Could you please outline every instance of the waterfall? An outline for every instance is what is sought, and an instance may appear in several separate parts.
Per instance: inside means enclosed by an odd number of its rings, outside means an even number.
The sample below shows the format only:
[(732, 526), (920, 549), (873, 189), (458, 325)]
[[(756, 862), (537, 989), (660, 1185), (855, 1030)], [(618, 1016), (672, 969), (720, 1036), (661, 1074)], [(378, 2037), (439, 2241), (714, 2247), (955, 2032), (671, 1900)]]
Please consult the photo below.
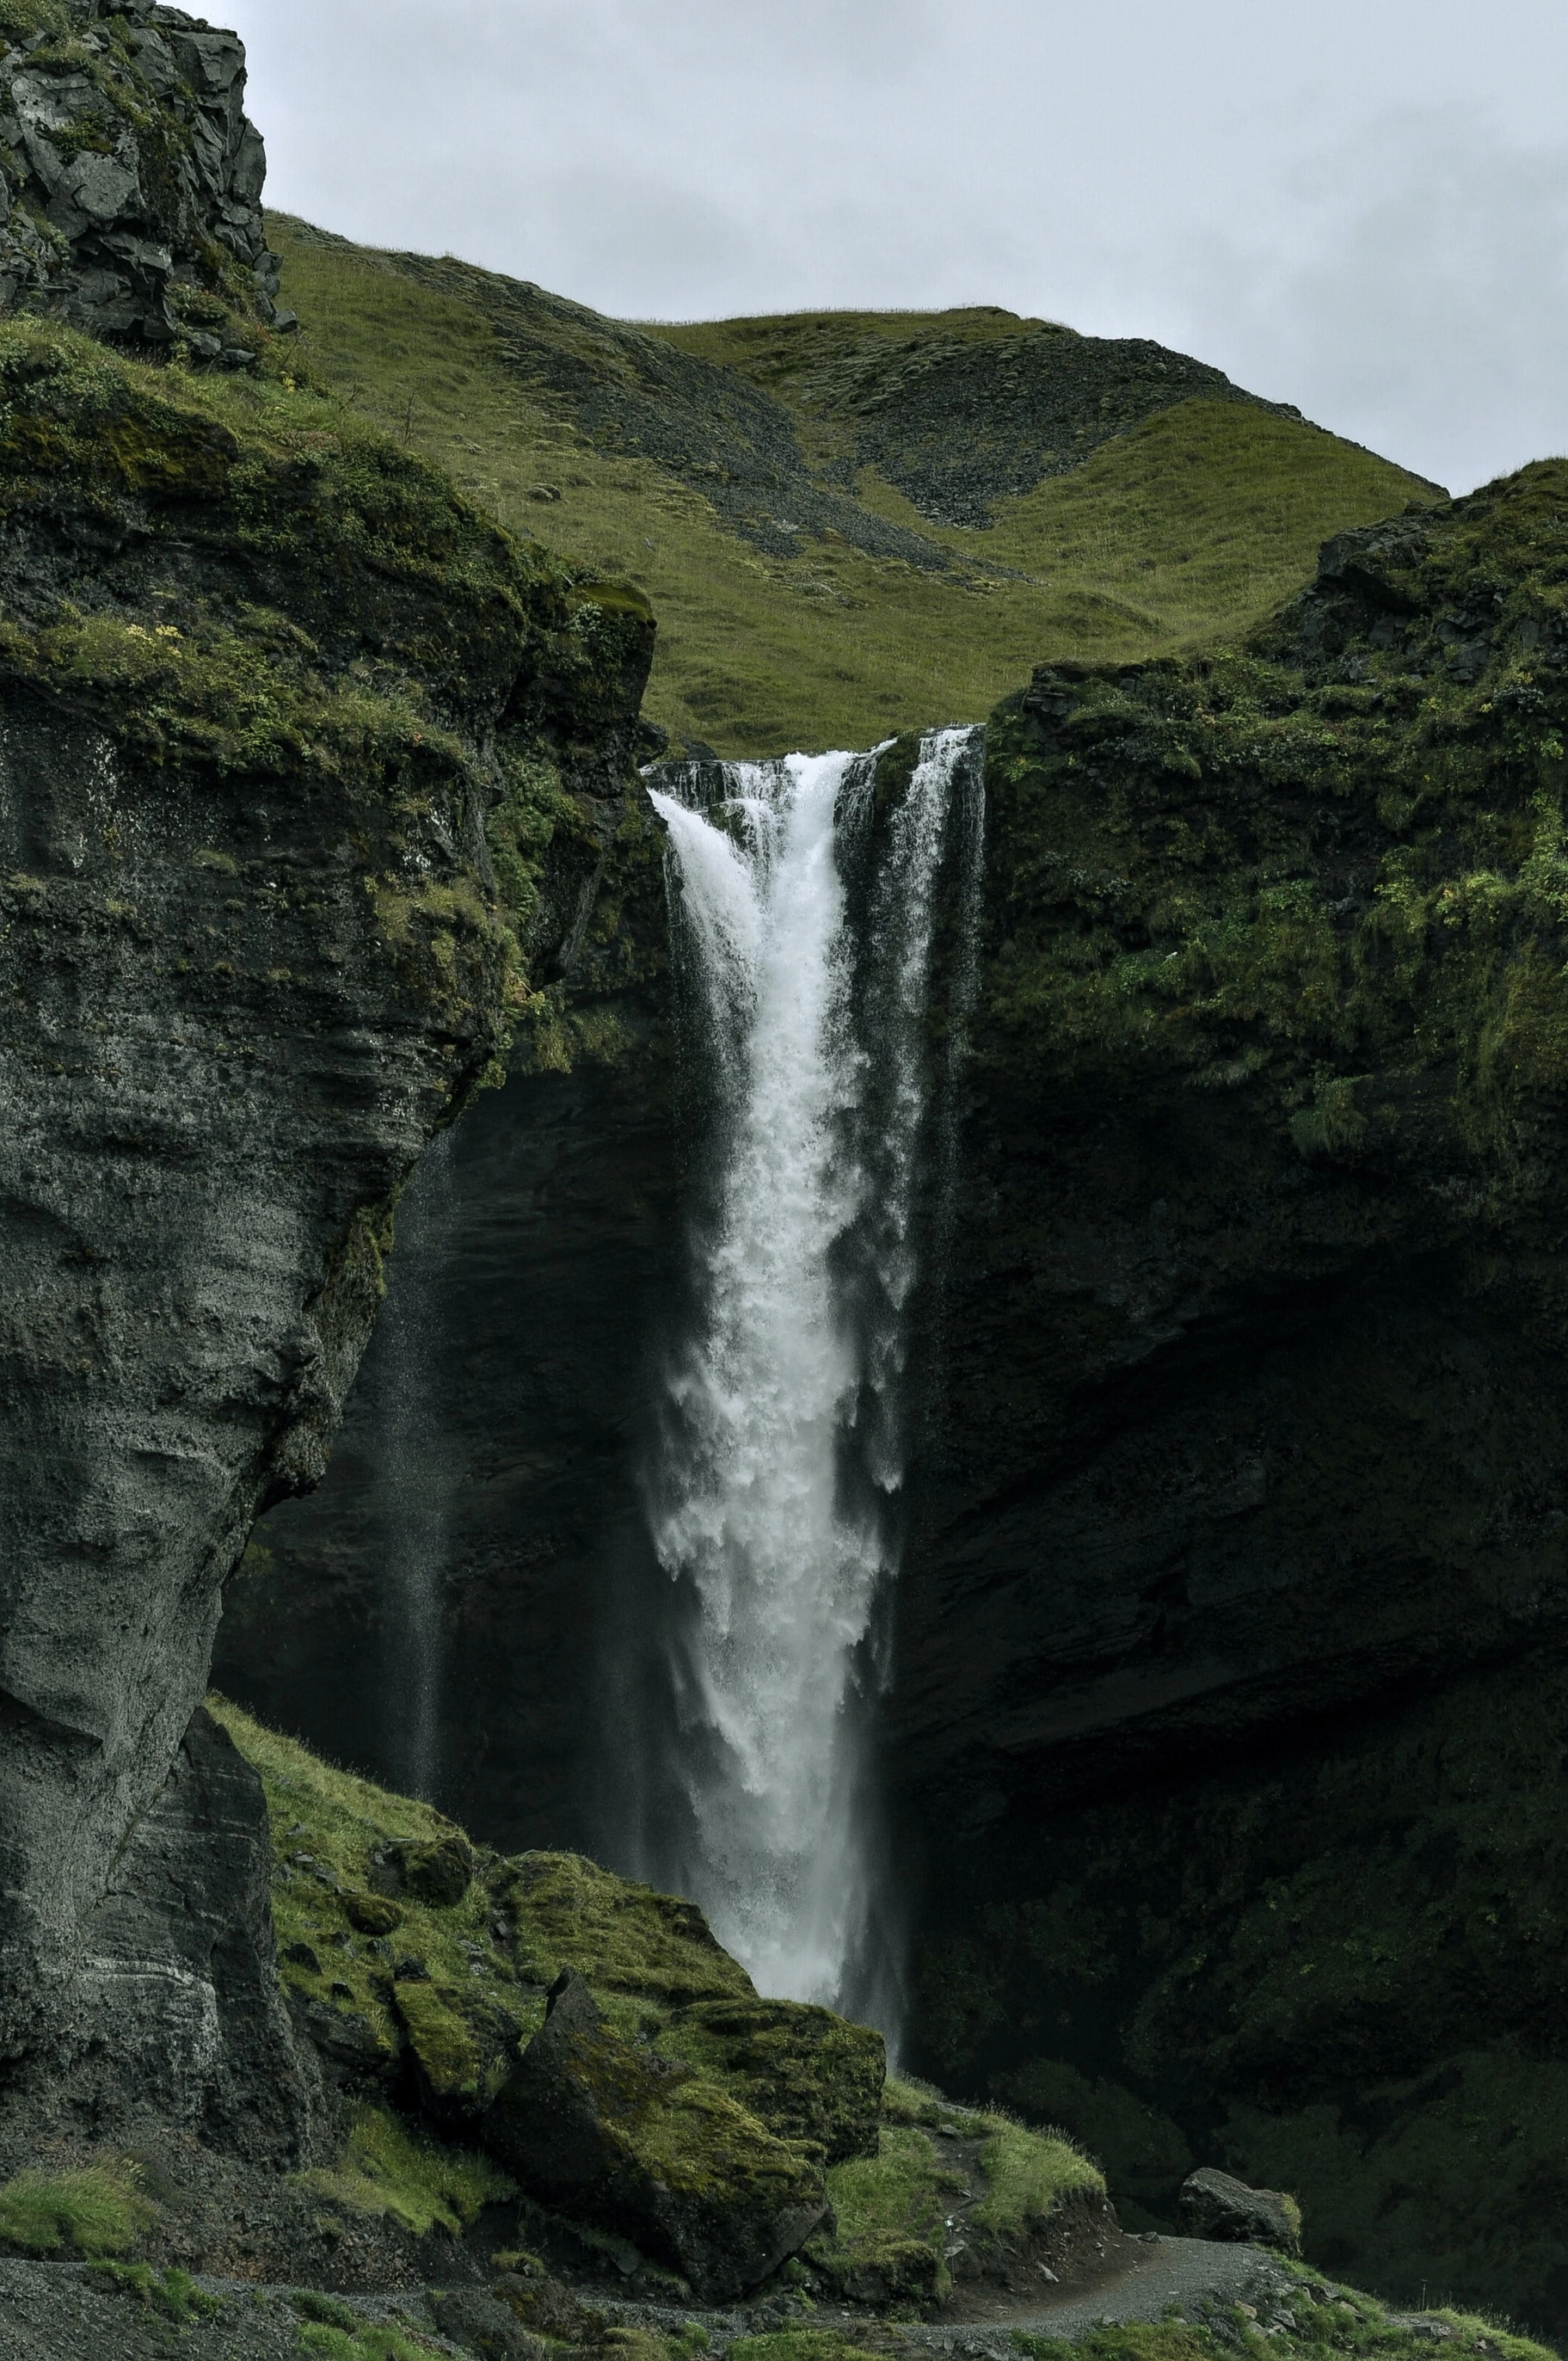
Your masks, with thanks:
[(723, 800), (704, 809), (663, 788), (651, 791), (668, 834), (673, 927), (707, 1064), (711, 1112), (707, 1205), (693, 1218), (693, 1318), (664, 1374), (662, 1440), (649, 1484), (651, 1532), (664, 1584), (666, 1657), (683, 1833), (663, 1861), (769, 1994), (833, 2002), (865, 1947), (879, 1880), (865, 1711), (877, 1677), (873, 1627), (898, 1555), (897, 1499), (905, 1472), (904, 1382), (911, 1296), (917, 1275), (924, 1146), (929, 1126), (927, 1027), (937, 896), (957, 781), (977, 801), (979, 731), (953, 730), (927, 736), (906, 791), (890, 816), (876, 813), (874, 753), (725, 765)]
[(443, 1319), (456, 1209), (451, 1131), (441, 1134), (425, 1154), (398, 1208), (398, 1245), (389, 1260), (378, 1384), (381, 1442), (375, 1496), (389, 1599), (384, 1696), (387, 1752), (400, 1787), (426, 1801), (435, 1801), (442, 1773), (441, 1729), (444, 1663), (444, 1591), (454, 1475), (443, 1442), (441, 1417), (445, 1324)]

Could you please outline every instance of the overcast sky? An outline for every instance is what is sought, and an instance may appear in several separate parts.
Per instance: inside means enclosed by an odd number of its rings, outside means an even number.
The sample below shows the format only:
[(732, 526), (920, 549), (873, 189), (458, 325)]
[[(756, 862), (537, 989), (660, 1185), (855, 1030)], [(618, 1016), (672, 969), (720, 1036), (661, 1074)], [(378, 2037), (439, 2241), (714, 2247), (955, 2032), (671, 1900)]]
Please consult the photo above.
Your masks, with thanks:
[(236, 22), (250, 49), (250, 109), (268, 139), (269, 202), (364, 241), (455, 253), (629, 318), (685, 319), (807, 307), (998, 303), (1104, 335), (1148, 335), (1221, 366), (1237, 380), (1462, 491), (1530, 457), (1568, 450), (1568, 6), (1561, 0), (218, 0), (213, 20)]

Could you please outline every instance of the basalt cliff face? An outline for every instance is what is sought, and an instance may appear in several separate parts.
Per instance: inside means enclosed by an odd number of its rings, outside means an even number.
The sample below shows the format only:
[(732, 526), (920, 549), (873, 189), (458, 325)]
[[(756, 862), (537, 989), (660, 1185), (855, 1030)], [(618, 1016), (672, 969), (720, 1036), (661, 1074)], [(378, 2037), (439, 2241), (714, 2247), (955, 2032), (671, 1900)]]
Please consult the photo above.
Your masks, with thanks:
[[(1568, 1832), (1560, 1804), (1567, 1438), (1563, 1419), (1564, 766), (1563, 468), (1554, 464), (1325, 549), (1317, 583), (1242, 656), (1112, 675), (1048, 669), (992, 719), (986, 959), (939, 1410), (924, 1473), (921, 1542), (904, 1589), (893, 1743), (902, 1782), (934, 1843), (916, 2019), (928, 2058), (1082, 2132), (1158, 2213), (1198, 2143), (1299, 2192), (1321, 2256), (1413, 2291), (1424, 2275), (1560, 2318), (1568, 2257), (1547, 2205), (1564, 2084), (1558, 2025), (1568, 1929)], [(1474, 2138), (1496, 2150), (1483, 2190), (1453, 2166)]]
[[(1421, 2277), (1556, 2318), (1568, 2259), (1551, 2215), (1568, 1883), (1558, 1731), (1568, 1448), (1561, 1407), (1564, 897), (1563, 469), (1548, 465), (1462, 502), (1331, 544), (1314, 586), (1246, 651), (1201, 663), (1045, 671), (989, 725), (987, 898), (955, 1241), (920, 1361), (932, 1377), (888, 1709), (889, 1772), (924, 1878), (912, 2026), (930, 2066), (1072, 2128), (1106, 2156), (1133, 2218), (1170, 2219), (1177, 2182), (1201, 2152), (1301, 2195), (1322, 2258), (1413, 2294)], [(563, 1076), (519, 1073), (459, 1145), (446, 1266), (458, 1333), (495, 1332), (442, 1411), (466, 1469), (447, 1600), (457, 1686), (447, 1734), (465, 1808), (510, 1843), (593, 1839), (592, 1721), (559, 1705), (595, 1687), (594, 1626), (635, 1538), (639, 1356), (674, 1283), (669, 1226), (683, 1151), (651, 963), (625, 997), (641, 1045)], [(376, 1397), (367, 1389), (323, 1492), (267, 1521), (224, 1648), (225, 1680), (320, 1737), (330, 1708), (294, 1620), (376, 1654)], [(501, 1242), (527, 1232), (532, 1400), (485, 1397), (508, 1314), (490, 1292)], [(601, 917), (605, 944), (659, 917), (652, 870)], [(526, 1646), (495, 1659), (510, 1568), (527, 1591)], [(1505, 2157), (1481, 2192), (1453, 2158), (1476, 2136)], [(552, 1586), (539, 1534), (566, 1537), (572, 1594)], [(554, 1426), (550, 1378), (591, 1418)], [(367, 1759), (396, 1764), (366, 1709)]]
[[(375, 1316), (396, 1195), (430, 1136), (456, 1112), (498, 1055), (508, 1004), (530, 1001), (522, 944), (538, 909), (525, 848), (536, 807), (573, 776), (605, 791), (625, 767), (652, 639), (646, 610), (527, 560), (427, 469), (287, 387), (158, 376), (57, 328), (0, 329), (5, 390), (0, 590), (0, 810), (6, 1105), (4, 1515), (10, 1540), (0, 1614), (0, 2040), (16, 2106), (149, 2103), (181, 2115), (257, 2116), (257, 2136), (295, 2137), (301, 2104), (272, 1982), (259, 1789), (199, 1712), (222, 1590), (259, 1506), (313, 1484)], [(239, 2021), (259, 2007), (274, 2020), (258, 2046)]]

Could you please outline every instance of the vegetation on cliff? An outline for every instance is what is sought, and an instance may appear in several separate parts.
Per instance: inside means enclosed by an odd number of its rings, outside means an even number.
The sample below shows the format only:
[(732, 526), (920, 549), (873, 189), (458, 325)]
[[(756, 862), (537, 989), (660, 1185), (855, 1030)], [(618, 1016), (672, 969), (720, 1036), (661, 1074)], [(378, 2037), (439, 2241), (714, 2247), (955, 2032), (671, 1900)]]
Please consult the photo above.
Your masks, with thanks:
[[(480, 2141), (513, 2154), (521, 2097), (501, 2096), (564, 1970), (584, 1979), (615, 2056), (603, 2068), (618, 2083), (641, 2076), (650, 2092), (629, 2116), (620, 2100), (610, 2111), (630, 2163), (665, 2190), (707, 2191), (716, 2174), (803, 2180), (831, 2199), (835, 2224), (806, 2248), (806, 2263), (823, 2288), (864, 2302), (933, 2302), (950, 2290), (954, 2212), (966, 2220), (967, 2276), (984, 2276), (1059, 2225), (1065, 2203), (1104, 2198), (1102, 2175), (1068, 2143), (894, 2081), (884, 2089), (881, 2037), (819, 2007), (757, 1998), (743, 1970), (718, 1947), (696, 1906), (622, 1880), (575, 1855), (501, 1857), (477, 1847), (435, 1810), (339, 1771), (216, 1697), (211, 1708), (262, 1775), (273, 1833), (279, 1971), (299, 2022), (359, 2094), (341, 2158), (308, 2177), (323, 2201), (424, 2231), (443, 2222), (455, 2234), (516, 2187), (476, 2149)], [(590, 2235), (617, 2225), (591, 2206), (576, 2215)], [(400, 2116), (413, 2100), (423, 2125)]]
[[(426, 462), (287, 376), (223, 376), (138, 363), (54, 324), (0, 324), (0, 514), (32, 561), (16, 569), (0, 620), (0, 695), (41, 698), (92, 723), (138, 763), (165, 773), (251, 777), (293, 797), (325, 781), (366, 804), (364, 891), (409, 988), (453, 1012), (486, 1010), (499, 1045), (505, 1011), (558, 1033), (561, 1013), (530, 972), (549, 955), (558, 917), (545, 874), (591, 870), (623, 785), (653, 628), (646, 603), (633, 588), (594, 581), (510, 540)], [(60, 530), (90, 531), (106, 545), (90, 576), (67, 577), (48, 551)], [(454, 845), (444, 875), (418, 844), (417, 822), (433, 813)], [(488, 856), (465, 840), (463, 812), (475, 796), (489, 806)], [(231, 856), (212, 848), (210, 867), (245, 893)]]

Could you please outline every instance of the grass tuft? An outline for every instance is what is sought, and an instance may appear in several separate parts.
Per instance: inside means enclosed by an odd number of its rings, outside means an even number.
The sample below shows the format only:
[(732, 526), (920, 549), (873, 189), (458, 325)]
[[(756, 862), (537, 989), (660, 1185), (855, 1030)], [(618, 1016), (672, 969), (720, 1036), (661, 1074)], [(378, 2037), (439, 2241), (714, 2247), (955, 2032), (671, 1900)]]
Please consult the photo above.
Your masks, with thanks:
[(40, 2256), (57, 2254), (69, 2247), (90, 2258), (119, 2255), (133, 2246), (156, 2220), (156, 2208), (136, 2188), (129, 2168), (92, 2167), (56, 2177), (26, 2170), (0, 2188), (0, 2243)]
[(313, 2170), (301, 2178), (315, 2193), (362, 2214), (394, 2219), (418, 2237), (438, 2229), (455, 2236), (473, 2224), (484, 2204), (516, 2195), (516, 2185), (482, 2154), (420, 2139), (386, 2108), (366, 2105), (355, 2114), (341, 2158), (334, 2169)]

